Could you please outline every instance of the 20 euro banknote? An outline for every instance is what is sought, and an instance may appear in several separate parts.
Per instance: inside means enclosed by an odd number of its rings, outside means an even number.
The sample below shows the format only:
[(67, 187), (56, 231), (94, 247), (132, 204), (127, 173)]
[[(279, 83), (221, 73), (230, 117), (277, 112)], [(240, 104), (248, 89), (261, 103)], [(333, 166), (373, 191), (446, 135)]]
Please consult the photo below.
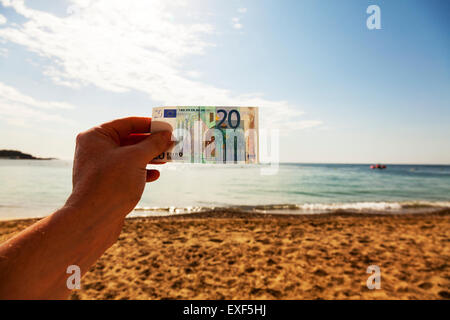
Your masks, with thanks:
[(154, 162), (164, 162), (169, 161), (195, 163), (228, 163), (253, 164), (258, 163), (258, 107), (225, 107), (203, 106), (179, 107), (153, 107), (151, 132), (166, 131), (172, 131), (173, 140), (177, 141), (171, 149), (155, 158)]

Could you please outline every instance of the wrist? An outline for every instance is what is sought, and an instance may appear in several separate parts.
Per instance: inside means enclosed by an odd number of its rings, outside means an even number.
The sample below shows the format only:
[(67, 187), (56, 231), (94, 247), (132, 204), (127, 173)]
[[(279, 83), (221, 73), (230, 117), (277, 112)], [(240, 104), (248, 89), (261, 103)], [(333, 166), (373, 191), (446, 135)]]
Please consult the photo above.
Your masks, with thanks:
[(71, 215), (75, 216), (84, 222), (88, 226), (100, 224), (118, 224), (122, 225), (126, 214), (123, 209), (116, 205), (111, 201), (101, 201), (94, 194), (90, 196), (77, 192), (72, 192), (65, 204), (61, 209)]
[(116, 210), (82, 197), (77, 194), (71, 194), (64, 206), (53, 215), (65, 221), (67, 225), (69, 225), (73, 232), (83, 238), (97, 239), (93, 242), (98, 242), (97, 245), (105, 250), (116, 241), (122, 229), (125, 216), (120, 214)]
[(90, 215), (101, 216), (107, 216), (116, 217), (121, 216), (125, 217), (127, 213), (124, 214), (124, 209), (121, 208), (120, 204), (115, 203), (115, 199), (111, 198), (105, 199), (94, 192), (91, 191), (85, 192), (77, 190), (74, 190), (71, 194), (66, 201), (63, 208), (67, 208), (71, 210), (86, 212), (90, 213)]

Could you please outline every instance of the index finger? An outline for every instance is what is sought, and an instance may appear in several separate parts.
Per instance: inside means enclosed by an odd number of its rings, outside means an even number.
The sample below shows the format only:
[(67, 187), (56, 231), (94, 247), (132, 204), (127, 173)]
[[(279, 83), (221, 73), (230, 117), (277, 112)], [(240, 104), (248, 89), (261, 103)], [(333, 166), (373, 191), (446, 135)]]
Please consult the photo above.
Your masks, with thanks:
[(151, 125), (151, 118), (143, 117), (129, 117), (115, 120), (100, 125), (100, 127), (109, 131), (117, 137), (119, 143), (127, 139), (130, 134), (137, 133), (150, 133)]

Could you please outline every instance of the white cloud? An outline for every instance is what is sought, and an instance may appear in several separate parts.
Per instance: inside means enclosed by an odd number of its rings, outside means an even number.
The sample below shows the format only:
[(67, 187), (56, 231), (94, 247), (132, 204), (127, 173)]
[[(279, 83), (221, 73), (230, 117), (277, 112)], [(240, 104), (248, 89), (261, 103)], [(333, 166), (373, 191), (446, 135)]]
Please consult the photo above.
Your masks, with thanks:
[(30, 122), (50, 121), (55, 122), (60, 122), (68, 124), (73, 122), (55, 114), (55, 109), (73, 109), (73, 106), (64, 102), (47, 101), (37, 100), (20, 92), (16, 89), (1, 82), (0, 83), (0, 118), (4, 119), (9, 123), (17, 125), (24, 125)]
[(243, 27), (244, 26), (240, 23), (233, 23), (233, 27), (236, 29), (242, 29)]
[(298, 128), (296, 129), (304, 129), (316, 127), (322, 125), (322, 121), (316, 120), (303, 120), (298, 123)]
[(237, 12), (243, 14), (245, 14), (247, 12), (247, 8), (243, 7), (242, 8), (238, 8)]
[[(28, 19), (22, 25), (12, 25), (0, 29), (0, 39), (21, 45), (42, 57), (48, 58), (50, 64), (42, 66), (44, 74), (58, 85), (80, 88), (91, 85), (114, 92), (123, 92), (134, 90), (146, 93), (155, 101), (168, 105), (244, 105), (261, 107), (261, 121), (263, 126), (296, 129), (301, 127), (300, 118), (303, 113), (286, 101), (275, 101), (266, 99), (260, 94), (235, 94), (226, 89), (221, 88), (202, 82), (192, 73), (186, 73), (183, 63), (188, 56), (205, 54), (208, 48), (215, 45), (211, 39), (216, 33), (213, 26), (207, 23), (200, 23), (196, 20), (190, 21), (183, 15), (184, 1), (151, 0), (147, 1), (101, 0), (93, 2), (82, 0), (71, 0), (71, 9), (67, 16), (60, 17), (27, 7), (22, 0), (0, 0), (4, 7), (12, 7), (19, 14)], [(243, 26), (238, 18), (233, 22), (235, 28), (239, 29)]]
[(13, 87), (7, 85), (1, 82), (0, 83), (0, 96), (2, 100), (7, 102), (14, 103), (18, 103), (37, 108), (42, 109), (72, 109), (75, 107), (65, 102), (39, 101), (33, 98), (24, 94), (23, 94)]
[(202, 73), (198, 71), (189, 71), (185, 73), (187, 74), (186, 75), (189, 77), (194, 78), (198, 78), (202, 76)]
[(231, 19), (231, 23), (233, 27), (233, 28), (238, 29), (244, 28), (243, 27), (243, 26), (240, 22), (240, 18), (234, 17)]
[(6, 17), (0, 14), (0, 25), (5, 24), (6, 24), (7, 20)]

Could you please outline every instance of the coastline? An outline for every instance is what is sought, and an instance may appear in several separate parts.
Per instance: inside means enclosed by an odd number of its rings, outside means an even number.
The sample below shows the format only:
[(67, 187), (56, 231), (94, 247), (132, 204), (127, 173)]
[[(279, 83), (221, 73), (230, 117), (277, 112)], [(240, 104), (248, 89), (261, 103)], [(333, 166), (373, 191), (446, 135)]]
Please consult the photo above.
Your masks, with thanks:
[[(222, 216), (235, 217), (254, 217), (258, 216), (263, 217), (288, 216), (298, 217), (331, 216), (339, 216), (343, 215), (352, 216), (376, 216), (436, 214), (450, 211), (450, 201), (419, 201), (385, 202), (325, 203), (305, 204), (301, 205), (293, 204), (257, 205), (245, 205), (218, 207), (211, 206), (165, 207), (137, 207), (127, 215), (126, 219), (143, 218), (181, 217), (204, 218), (210, 217), (217, 218)], [(41, 209), (33, 214), (30, 214), (31, 209), (27, 208), (20, 208), (16, 216), (13, 212), (19, 208), (13, 207), (2, 207), (0, 204), (0, 209), (9, 210), (10, 215), (0, 218), (0, 222), (8, 221), (35, 220), (41, 219), (59, 209), (55, 208)]]
[(367, 214), (372, 215), (407, 214), (438, 213), (443, 211), (450, 210), (450, 201), (441, 201), (412, 200), (408, 201), (349, 202), (343, 203), (316, 203), (294, 204), (245, 205), (240, 205), (220, 206), (216, 207), (212, 206), (164, 207), (136, 207), (127, 217), (131, 217), (174, 216), (207, 214), (211, 215), (227, 213), (233, 214), (240, 213), (246, 215), (262, 214), (265, 215), (286, 215), (303, 216), (338, 214), (349, 214), (362, 215)]
[[(118, 241), (99, 260), (82, 279), (82, 289), (73, 292), (70, 299), (450, 299), (450, 267), (448, 263), (450, 255), (450, 209), (445, 209), (435, 213), (395, 214), (368, 214), (345, 212), (329, 214), (305, 215), (251, 214), (239, 212), (213, 212), (161, 217), (135, 217), (127, 219)], [(0, 242), (5, 240), (38, 219), (0, 221)], [(366, 270), (369, 265), (378, 265), (381, 270), (381, 290), (369, 290), (366, 286), (367, 275)]]

